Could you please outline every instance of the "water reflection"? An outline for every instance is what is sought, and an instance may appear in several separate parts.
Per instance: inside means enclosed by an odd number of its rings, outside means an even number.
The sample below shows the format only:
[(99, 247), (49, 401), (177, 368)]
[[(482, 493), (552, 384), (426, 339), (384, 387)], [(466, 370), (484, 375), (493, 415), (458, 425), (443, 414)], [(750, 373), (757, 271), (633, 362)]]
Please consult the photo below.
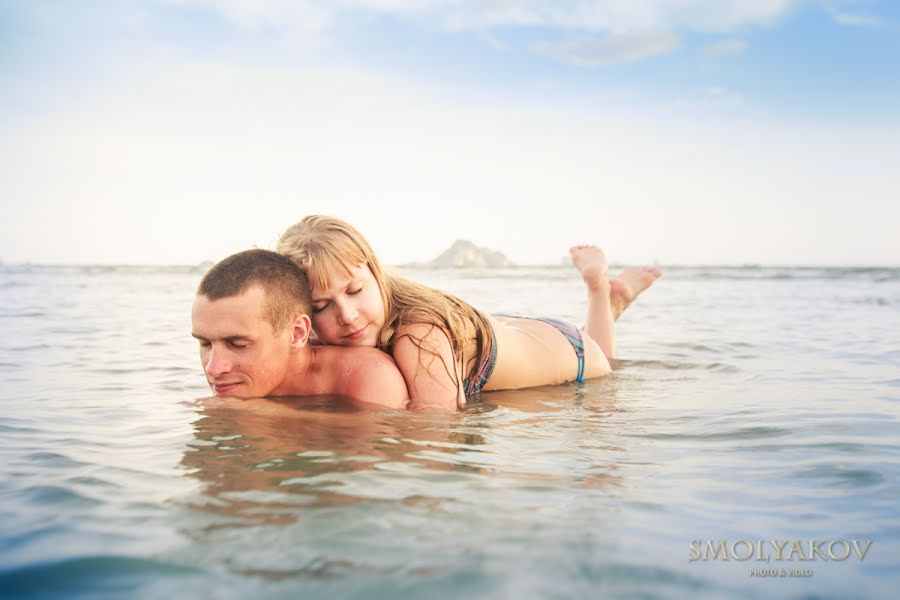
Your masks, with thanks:
[(285, 523), (297, 519), (302, 507), (334, 506), (377, 501), (473, 503), (498, 495), (498, 502), (505, 502), (500, 491), (525, 487), (558, 491), (574, 485), (596, 487), (620, 485), (618, 463), (624, 449), (608, 441), (606, 417), (615, 413), (615, 386), (594, 385), (586, 392), (584, 386), (574, 385), (488, 394), (464, 413), (449, 415), (423, 415), (397, 411), (369, 410), (330, 397), (263, 399), (244, 401), (214, 398), (203, 400), (201, 417), (194, 423), (195, 438), (183, 456), (183, 465), (204, 484), (201, 496), (193, 501), (193, 506), (231, 519), (219, 526)]
[[(618, 414), (616, 385), (607, 382), (488, 394), (462, 414), (424, 415), (405, 412), (368, 410), (330, 398), (289, 398), (246, 401), (203, 399), (193, 438), (181, 462), (202, 484), (200, 492), (180, 501), (187, 510), (183, 528), (207, 562), (221, 566), (222, 559), (233, 573), (272, 580), (372, 573), (418, 578), (434, 573), (479, 572), (488, 556), (496, 564), (519, 564), (521, 548), (540, 538), (550, 556), (556, 556), (589, 532), (592, 541), (605, 527), (600, 506), (615, 504), (627, 490), (628, 454), (616, 441), (608, 419)], [(218, 555), (236, 545), (245, 549), (239, 557)]]
[[(352, 484), (353, 474), (377, 469), (386, 473), (404, 472), (404, 464), (422, 463), (412, 455), (424, 445), (444, 453), (474, 451), (486, 442), (481, 434), (454, 430), (452, 423), (460, 418), (456, 415), (417, 415), (396, 412), (367, 410), (334, 397), (263, 399), (244, 401), (213, 398), (202, 401), (203, 415), (194, 423), (195, 439), (185, 453), (182, 463), (204, 484), (203, 499), (199, 506), (211, 512), (238, 518), (248, 523), (275, 523), (294, 520), (297, 506), (338, 505), (376, 499), (382, 496), (377, 489), (360, 489)], [(430, 462), (427, 467), (430, 471), (479, 470), (464, 462)]]

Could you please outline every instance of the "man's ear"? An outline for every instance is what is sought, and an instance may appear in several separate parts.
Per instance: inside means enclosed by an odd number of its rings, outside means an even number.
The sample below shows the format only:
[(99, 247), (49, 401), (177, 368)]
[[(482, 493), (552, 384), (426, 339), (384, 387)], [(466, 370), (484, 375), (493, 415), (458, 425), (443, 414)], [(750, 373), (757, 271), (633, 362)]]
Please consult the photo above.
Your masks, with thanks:
[(310, 317), (306, 314), (300, 314), (295, 317), (292, 327), (292, 336), (291, 345), (292, 349), (298, 350), (307, 345), (311, 332), (311, 322)]

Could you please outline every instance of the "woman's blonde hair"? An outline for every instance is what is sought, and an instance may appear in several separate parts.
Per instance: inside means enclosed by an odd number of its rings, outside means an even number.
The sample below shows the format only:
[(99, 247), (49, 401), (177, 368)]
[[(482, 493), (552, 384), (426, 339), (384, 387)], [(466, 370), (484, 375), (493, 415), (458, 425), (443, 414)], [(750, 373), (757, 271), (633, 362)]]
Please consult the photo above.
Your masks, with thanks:
[[(390, 353), (397, 338), (398, 328), (402, 325), (420, 323), (430, 324), (440, 328), (449, 338), (456, 363), (460, 367), (464, 378), (469, 376), (492, 352), (493, 338), (490, 325), (484, 316), (467, 303), (447, 293), (385, 272), (365, 238), (349, 224), (336, 218), (311, 214), (286, 230), (279, 239), (276, 250), (294, 261), (305, 272), (310, 286), (318, 285), (322, 290), (330, 287), (331, 276), (336, 272), (350, 278), (353, 269), (364, 264), (371, 270), (379, 287), (385, 311), (385, 324), (377, 339), (377, 348)], [(476, 339), (477, 354), (466, 365), (463, 353), (466, 340)], [(412, 340), (421, 348), (420, 340)]]

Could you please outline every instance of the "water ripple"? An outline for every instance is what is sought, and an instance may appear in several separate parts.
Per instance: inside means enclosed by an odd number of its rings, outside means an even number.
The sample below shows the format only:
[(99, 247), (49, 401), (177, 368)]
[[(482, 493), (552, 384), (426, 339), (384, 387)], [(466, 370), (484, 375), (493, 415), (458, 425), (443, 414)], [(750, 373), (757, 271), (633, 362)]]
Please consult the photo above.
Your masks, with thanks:
[(727, 441), (766, 438), (785, 436), (790, 434), (792, 430), (784, 428), (759, 426), (738, 429), (729, 431), (713, 433), (698, 433), (694, 434), (686, 433), (656, 433), (634, 434), (624, 434), (630, 437), (634, 437), (665, 440), (680, 440), (713, 441), (722, 440)]
[(732, 365), (718, 362), (706, 363), (698, 363), (664, 360), (650, 360), (616, 359), (616, 365), (620, 367), (626, 367), (660, 369), (677, 371), (686, 370), (699, 370), (718, 371), (726, 373), (735, 373), (741, 370)]
[(845, 488), (855, 488), (873, 486), (884, 482), (885, 476), (879, 472), (868, 469), (850, 469), (840, 465), (824, 464), (808, 469), (794, 471), (793, 476), (802, 479), (815, 479), (828, 480), (829, 486)]

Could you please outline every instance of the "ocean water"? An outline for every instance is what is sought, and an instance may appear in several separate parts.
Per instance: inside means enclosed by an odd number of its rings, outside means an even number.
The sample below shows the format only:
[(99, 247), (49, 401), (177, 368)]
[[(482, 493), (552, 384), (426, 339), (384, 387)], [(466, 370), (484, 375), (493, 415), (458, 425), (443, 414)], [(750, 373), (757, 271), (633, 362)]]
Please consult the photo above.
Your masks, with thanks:
[[(0, 266), (0, 379), (0, 596), (14, 598), (328, 597), (333, 598), (892, 598), (900, 586), (900, 269), (672, 267), (617, 323), (620, 361), (609, 378), (553, 387), (490, 393), (458, 415), (428, 415), (360, 410), (332, 398), (288, 399), (261, 414), (202, 402), (208, 395), (190, 329), (189, 307), (202, 270), (182, 267), (52, 267)], [(459, 271), (407, 270), (406, 275), (457, 293), (482, 309), (582, 320), (587, 301), (576, 272), (563, 267)], [(774, 545), (796, 542), (801, 551), (775, 557)], [(707, 541), (731, 554), (700, 553)], [(853, 541), (868, 549), (860, 560)]]

